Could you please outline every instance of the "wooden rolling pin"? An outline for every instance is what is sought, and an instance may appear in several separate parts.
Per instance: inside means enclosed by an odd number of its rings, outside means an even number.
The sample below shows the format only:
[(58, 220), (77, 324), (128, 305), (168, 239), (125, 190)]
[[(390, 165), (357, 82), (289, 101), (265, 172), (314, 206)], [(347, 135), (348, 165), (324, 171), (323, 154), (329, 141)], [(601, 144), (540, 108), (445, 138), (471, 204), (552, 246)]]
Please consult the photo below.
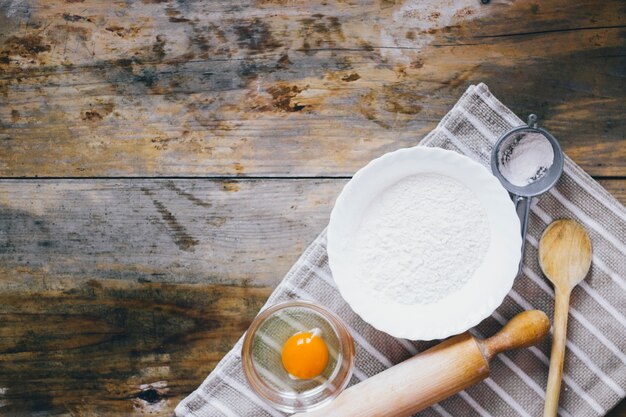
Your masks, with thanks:
[(490, 373), (489, 362), (494, 356), (503, 351), (531, 346), (539, 342), (546, 336), (550, 328), (550, 321), (544, 312), (536, 310), (522, 312), (511, 319), (502, 330), (492, 337), (484, 340), (477, 339), (468, 332), (455, 336), (344, 391), (328, 405), (318, 410), (296, 415), (306, 417), (407, 417), (475, 384), (488, 377)]

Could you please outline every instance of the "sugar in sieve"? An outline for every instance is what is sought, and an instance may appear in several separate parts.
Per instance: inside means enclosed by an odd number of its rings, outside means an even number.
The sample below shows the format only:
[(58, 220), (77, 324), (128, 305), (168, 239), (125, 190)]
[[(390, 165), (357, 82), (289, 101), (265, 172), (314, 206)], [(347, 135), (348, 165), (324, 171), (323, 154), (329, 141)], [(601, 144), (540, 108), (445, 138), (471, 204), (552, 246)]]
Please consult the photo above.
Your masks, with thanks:
[(520, 220), (522, 240), (520, 270), (521, 271), (524, 258), (525, 238), (527, 231), (529, 214), (532, 198), (540, 195), (546, 192), (556, 184), (563, 171), (564, 157), (558, 141), (547, 130), (537, 127), (537, 115), (531, 114), (526, 125), (515, 127), (501, 135), (493, 147), (491, 157), (491, 167), (493, 173), (509, 193), (515, 205), (516, 211)]

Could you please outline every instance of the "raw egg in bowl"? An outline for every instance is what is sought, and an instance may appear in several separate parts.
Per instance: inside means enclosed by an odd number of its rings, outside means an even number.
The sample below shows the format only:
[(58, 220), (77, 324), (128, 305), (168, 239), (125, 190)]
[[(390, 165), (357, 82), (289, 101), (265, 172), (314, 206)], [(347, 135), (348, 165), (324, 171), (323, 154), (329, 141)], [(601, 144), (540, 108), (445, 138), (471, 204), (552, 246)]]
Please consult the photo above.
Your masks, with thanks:
[(307, 301), (287, 301), (270, 307), (262, 311), (254, 320), (244, 338), (242, 350), (242, 360), (244, 373), (250, 385), (260, 397), (277, 409), (286, 412), (300, 412), (313, 410), (326, 404), (338, 395), (347, 385), (352, 375), (354, 363), (354, 343), (346, 327), (338, 317), (323, 307)]

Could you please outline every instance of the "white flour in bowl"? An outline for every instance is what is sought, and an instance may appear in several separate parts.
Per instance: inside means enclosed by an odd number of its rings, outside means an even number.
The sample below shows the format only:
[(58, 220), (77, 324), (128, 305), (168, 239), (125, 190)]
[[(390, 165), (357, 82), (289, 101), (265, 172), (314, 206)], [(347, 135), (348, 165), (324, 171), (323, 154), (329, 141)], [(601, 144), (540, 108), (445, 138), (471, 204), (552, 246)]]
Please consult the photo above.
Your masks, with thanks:
[(428, 304), (443, 298), (458, 289), (470, 279), (481, 264), (489, 246), (490, 233), (487, 215), (474, 193), (463, 184), (449, 177), (435, 174), (409, 176), (379, 194), (366, 211), (359, 229), (354, 250), (354, 259), (365, 286), (389, 301), (407, 304)]

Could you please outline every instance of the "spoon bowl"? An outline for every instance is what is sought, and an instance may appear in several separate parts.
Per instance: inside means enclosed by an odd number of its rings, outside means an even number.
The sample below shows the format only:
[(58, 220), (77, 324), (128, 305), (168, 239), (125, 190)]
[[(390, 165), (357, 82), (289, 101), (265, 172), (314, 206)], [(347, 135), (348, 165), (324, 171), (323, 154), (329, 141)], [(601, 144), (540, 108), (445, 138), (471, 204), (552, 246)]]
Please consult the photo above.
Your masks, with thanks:
[(590, 268), (592, 255), (591, 242), (586, 230), (577, 222), (563, 219), (553, 222), (544, 231), (540, 240), (539, 249), (539, 261), (542, 271), (555, 287), (572, 289), (584, 279)]

